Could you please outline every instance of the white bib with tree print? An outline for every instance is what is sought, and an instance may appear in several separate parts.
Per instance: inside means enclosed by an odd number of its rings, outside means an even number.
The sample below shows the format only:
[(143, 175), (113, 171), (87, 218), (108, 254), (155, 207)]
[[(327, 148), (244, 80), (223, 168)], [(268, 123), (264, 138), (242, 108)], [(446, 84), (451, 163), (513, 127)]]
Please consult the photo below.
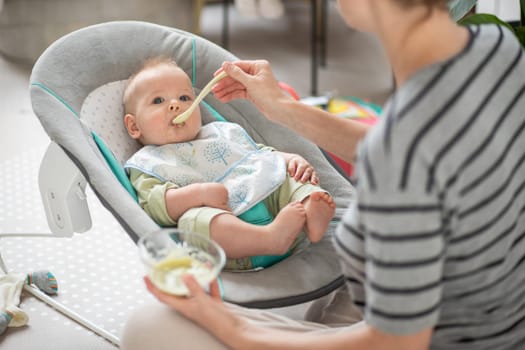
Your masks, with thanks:
[(133, 155), (125, 164), (125, 168), (133, 168), (155, 177), (163, 181), (169, 181), (180, 187), (195, 183), (212, 182), (224, 183), (229, 193), (229, 205), (235, 215), (241, 214), (265, 198), (274, 191), (284, 182), (286, 175), (286, 165), (284, 159), (277, 153), (267, 150), (261, 150), (246, 132), (237, 124), (225, 122), (215, 122), (203, 125), (196, 139), (189, 142), (170, 144), (159, 146), (151, 145), (145, 146)]

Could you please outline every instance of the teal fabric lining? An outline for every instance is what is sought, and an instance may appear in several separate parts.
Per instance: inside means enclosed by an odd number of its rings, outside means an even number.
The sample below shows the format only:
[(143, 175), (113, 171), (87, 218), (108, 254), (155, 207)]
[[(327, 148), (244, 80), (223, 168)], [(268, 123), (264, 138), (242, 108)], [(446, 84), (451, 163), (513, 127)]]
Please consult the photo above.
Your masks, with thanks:
[(213, 107), (203, 100), (201, 103), (209, 110), (217, 121), (226, 122), (228, 121), (219, 113)]
[(267, 208), (264, 202), (258, 202), (255, 206), (239, 215), (242, 220), (253, 224), (262, 226), (270, 223), (273, 221), (273, 217)]
[[(138, 202), (138, 198), (134, 189), (131, 184), (130, 180), (124, 170), (120, 164), (116, 159), (113, 154), (105, 144), (101, 137), (100, 137), (93, 131), (90, 132), (96, 144), (109, 166), (113, 173), (117, 178), (118, 180), (136, 201)], [(80, 120), (79, 114), (60, 96), (51, 89), (43, 84), (35, 82), (30, 85), (40, 88), (52, 96), (65, 106), (69, 110)]]
[(195, 86), (196, 80), (196, 43), (195, 38), (192, 38), (192, 85)]
[(60, 102), (68, 109), (78, 118), (79, 118), (79, 114), (60, 96), (48, 87), (43, 84), (36, 82), (35, 82), (30, 85), (40, 88), (55, 98)]
[[(270, 224), (274, 219), (272, 215), (269, 211), (264, 202), (260, 202), (245, 212), (240, 215), (239, 214), (239, 218), (246, 222), (256, 225), (262, 226)], [(291, 255), (291, 252), (288, 252), (282, 255), (268, 255), (254, 256), (250, 257), (252, 268), (268, 267), (282, 260)]]
[(250, 258), (253, 268), (261, 268), (259, 267), (265, 268), (269, 267), (283, 260), (291, 255), (290, 251), (282, 255), (270, 255), (254, 256), (250, 257)]
[(134, 200), (138, 202), (138, 197), (125, 171), (121, 165), (116, 159), (111, 151), (106, 145), (102, 139), (94, 131), (90, 131), (92, 136), (99, 149), (113, 173), (128, 192), (134, 199)]

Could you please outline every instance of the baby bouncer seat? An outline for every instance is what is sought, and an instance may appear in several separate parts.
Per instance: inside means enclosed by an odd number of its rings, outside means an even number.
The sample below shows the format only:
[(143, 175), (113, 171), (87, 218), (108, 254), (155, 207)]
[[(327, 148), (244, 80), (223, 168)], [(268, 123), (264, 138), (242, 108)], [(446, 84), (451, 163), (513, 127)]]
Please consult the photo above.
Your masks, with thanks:
[[(91, 223), (83, 191), (88, 183), (103, 205), (112, 213), (132, 240), (137, 242), (140, 237), (160, 228), (137, 204), (136, 196), (122, 167), (127, 158), (140, 148), (139, 144), (128, 136), (123, 123), (122, 94), (126, 79), (139, 68), (146, 58), (160, 55), (172, 57), (191, 78), (197, 94), (207, 84), (223, 61), (238, 59), (230, 53), (205, 39), (184, 31), (154, 24), (134, 21), (119, 21), (93, 25), (68, 34), (51, 45), (35, 63), (30, 80), (30, 94), (33, 110), (52, 141), (42, 161), (39, 182), (49, 225), (55, 234), (64, 235), (89, 230)], [(239, 273), (223, 271), (221, 277), (224, 300), (249, 307), (265, 308), (282, 307), (302, 303), (325, 295), (342, 285), (343, 280), (331, 241), (334, 230), (352, 195), (352, 186), (329, 162), (318, 147), (289, 130), (269, 121), (248, 101), (241, 100), (223, 104), (209, 94), (201, 104), (203, 123), (224, 119), (240, 124), (257, 143), (263, 143), (282, 151), (302, 154), (317, 169), (323, 187), (331, 193), (337, 205), (336, 215), (322, 241), (301, 250), (273, 266), (258, 271)]]

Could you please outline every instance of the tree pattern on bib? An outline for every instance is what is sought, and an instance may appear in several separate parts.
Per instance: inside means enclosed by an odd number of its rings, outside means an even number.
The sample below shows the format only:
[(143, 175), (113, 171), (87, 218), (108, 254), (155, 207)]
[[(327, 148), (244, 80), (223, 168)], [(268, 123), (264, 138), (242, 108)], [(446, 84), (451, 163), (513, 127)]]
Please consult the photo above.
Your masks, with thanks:
[(204, 150), (204, 157), (211, 163), (218, 163), (222, 162), (224, 165), (228, 165), (227, 158), (230, 154), (231, 156), (232, 152), (227, 143), (220, 141), (215, 141), (207, 145)]

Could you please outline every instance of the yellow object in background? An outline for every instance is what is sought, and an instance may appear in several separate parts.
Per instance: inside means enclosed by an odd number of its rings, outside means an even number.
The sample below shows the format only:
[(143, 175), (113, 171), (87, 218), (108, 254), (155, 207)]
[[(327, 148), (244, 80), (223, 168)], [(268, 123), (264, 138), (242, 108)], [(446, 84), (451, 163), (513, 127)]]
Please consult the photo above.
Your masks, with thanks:
[(327, 110), (332, 113), (344, 118), (377, 118), (380, 112), (380, 107), (363, 101), (346, 98), (331, 98), (328, 103)]

